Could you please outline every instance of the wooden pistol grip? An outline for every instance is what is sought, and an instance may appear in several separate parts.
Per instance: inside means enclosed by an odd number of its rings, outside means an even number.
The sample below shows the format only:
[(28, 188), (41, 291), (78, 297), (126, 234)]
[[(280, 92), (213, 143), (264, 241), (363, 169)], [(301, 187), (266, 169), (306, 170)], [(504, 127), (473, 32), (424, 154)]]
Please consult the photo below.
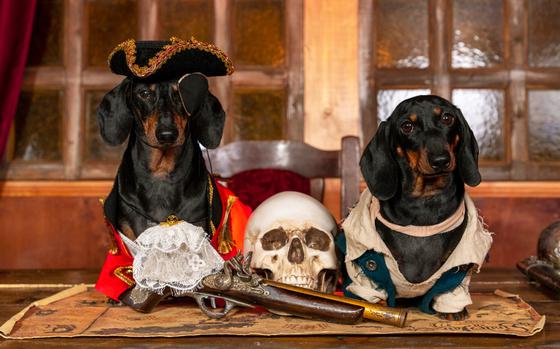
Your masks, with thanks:
[(274, 312), (286, 313), (303, 318), (346, 324), (353, 324), (361, 320), (363, 316), (364, 308), (356, 305), (342, 303), (271, 286), (267, 285), (263, 285), (263, 289), (269, 294), (265, 295), (248, 294), (232, 289), (225, 291), (203, 289), (202, 291), (220, 296), (229, 297), (250, 304), (263, 307)]
[(165, 298), (171, 294), (168, 288), (164, 290), (163, 294), (160, 294), (134, 286), (123, 293), (118, 299), (124, 304), (139, 312), (145, 313), (149, 313)]

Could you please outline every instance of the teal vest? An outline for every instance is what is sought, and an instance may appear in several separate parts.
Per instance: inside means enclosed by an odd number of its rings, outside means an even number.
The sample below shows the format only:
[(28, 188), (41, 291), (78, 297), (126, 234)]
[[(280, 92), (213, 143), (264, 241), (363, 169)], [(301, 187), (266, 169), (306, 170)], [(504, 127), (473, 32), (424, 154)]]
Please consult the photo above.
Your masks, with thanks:
[[(386, 265), (384, 255), (373, 250), (368, 250), (352, 262), (359, 266), (364, 275), (376, 284), (380, 288), (386, 291), (387, 295), (387, 304), (393, 308), (396, 303), (396, 290), (391, 278), (390, 273)], [(448, 292), (459, 286), (467, 274), (469, 268), (461, 268), (457, 267), (445, 272), (441, 276), (427, 293), (416, 299), (418, 308), (425, 313), (432, 314), (436, 313), (432, 306), (433, 300), (435, 296)], [(344, 262), (342, 263), (343, 291), (346, 297), (359, 299), (359, 297), (346, 289), (352, 282), (347, 273)], [(344, 234), (342, 233), (336, 237), (336, 244), (342, 255), (346, 255), (346, 240)]]

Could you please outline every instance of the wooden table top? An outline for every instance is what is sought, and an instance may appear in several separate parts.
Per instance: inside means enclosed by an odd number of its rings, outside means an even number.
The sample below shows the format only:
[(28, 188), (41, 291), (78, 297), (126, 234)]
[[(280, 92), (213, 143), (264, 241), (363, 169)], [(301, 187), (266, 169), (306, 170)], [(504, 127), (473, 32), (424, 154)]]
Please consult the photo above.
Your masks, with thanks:
[[(552, 293), (527, 280), (522, 274), (515, 270), (483, 269), (481, 273), (474, 276), (471, 286), (473, 292), (492, 292), (497, 289), (520, 295), (523, 299), (534, 307), (539, 313), (547, 316), (546, 326), (543, 331), (529, 338), (498, 336), (468, 335), (397, 335), (375, 336), (329, 336), (243, 337), (228, 336), (216, 337), (162, 338), (147, 339), (143, 338), (76, 338), (68, 339), (0, 340), (0, 349), (11, 348), (78, 348), (82, 349), (106, 347), (115, 348), (231, 348), (239, 349), (252, 348), (358, 348), (362, 347), (389, 348), (427, 347), (432, 348), (455, 347), (467, 348), (500, 347), (560, 348), (560, 295)], [(0, 272), (0, 325), (32, 302), (55, 293), (73, 284), (84, 283), (95, 283), (98, 271), (72, 270), (42, 270), (26, 271), (13, 270)]]

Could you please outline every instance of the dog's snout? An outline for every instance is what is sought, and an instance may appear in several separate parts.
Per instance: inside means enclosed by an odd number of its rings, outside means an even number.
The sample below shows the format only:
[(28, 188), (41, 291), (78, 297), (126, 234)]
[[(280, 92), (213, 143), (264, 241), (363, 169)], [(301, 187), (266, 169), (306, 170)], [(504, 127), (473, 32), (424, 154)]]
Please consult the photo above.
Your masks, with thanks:
[(178, 130), (175, 128), (158, 128), (156, 131), (156, 137), (159, 143), (164, 144), (169, 144), (173, 143), (177, 140), (178, 136)]
[(449, 154), (445, 153), (446, 154), (439, 154), (435, 156), (429, 158), (430, 166), (436, 171), (441, 171), (446, 169), (449, 167), (451, 159)]

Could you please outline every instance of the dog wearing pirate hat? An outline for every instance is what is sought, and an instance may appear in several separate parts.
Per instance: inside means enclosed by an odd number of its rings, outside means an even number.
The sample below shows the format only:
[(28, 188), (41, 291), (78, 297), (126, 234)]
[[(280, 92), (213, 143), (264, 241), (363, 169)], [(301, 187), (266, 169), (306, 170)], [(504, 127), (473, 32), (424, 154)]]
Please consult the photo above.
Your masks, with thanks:
[(183, 221), (203, 229), (212, 245), (226, 261), (243, 249), (243, 236), (250, 209), (237, 199), (233, 193), (218, 183), (207, 170), (200, 146), (216, 148), (221, 140), (225, 119), (225, 113), (218, 99), (209, 92), (207, 77), (232, 75), (234, 68), (228, 57), (216, 46), (191, 39), (187, 41), (172, 37), (169, 41), (142, 41), (128, 40), (116, 46), (109, 56), (108, 63), (113, 73), (126, 76), (121, 83), (105, 95), (98, 109), (98, 123), (102, 137), (108, 144), (115, 145), (128, 141), (112, 190), (104, 203), (104, 211), (112, 242), (95, 288), (114, 300), (122, 300), (135, 286), (132, 268), (134, 257), (122, 239), (135, 240), (147, 229), (169, 220)]

